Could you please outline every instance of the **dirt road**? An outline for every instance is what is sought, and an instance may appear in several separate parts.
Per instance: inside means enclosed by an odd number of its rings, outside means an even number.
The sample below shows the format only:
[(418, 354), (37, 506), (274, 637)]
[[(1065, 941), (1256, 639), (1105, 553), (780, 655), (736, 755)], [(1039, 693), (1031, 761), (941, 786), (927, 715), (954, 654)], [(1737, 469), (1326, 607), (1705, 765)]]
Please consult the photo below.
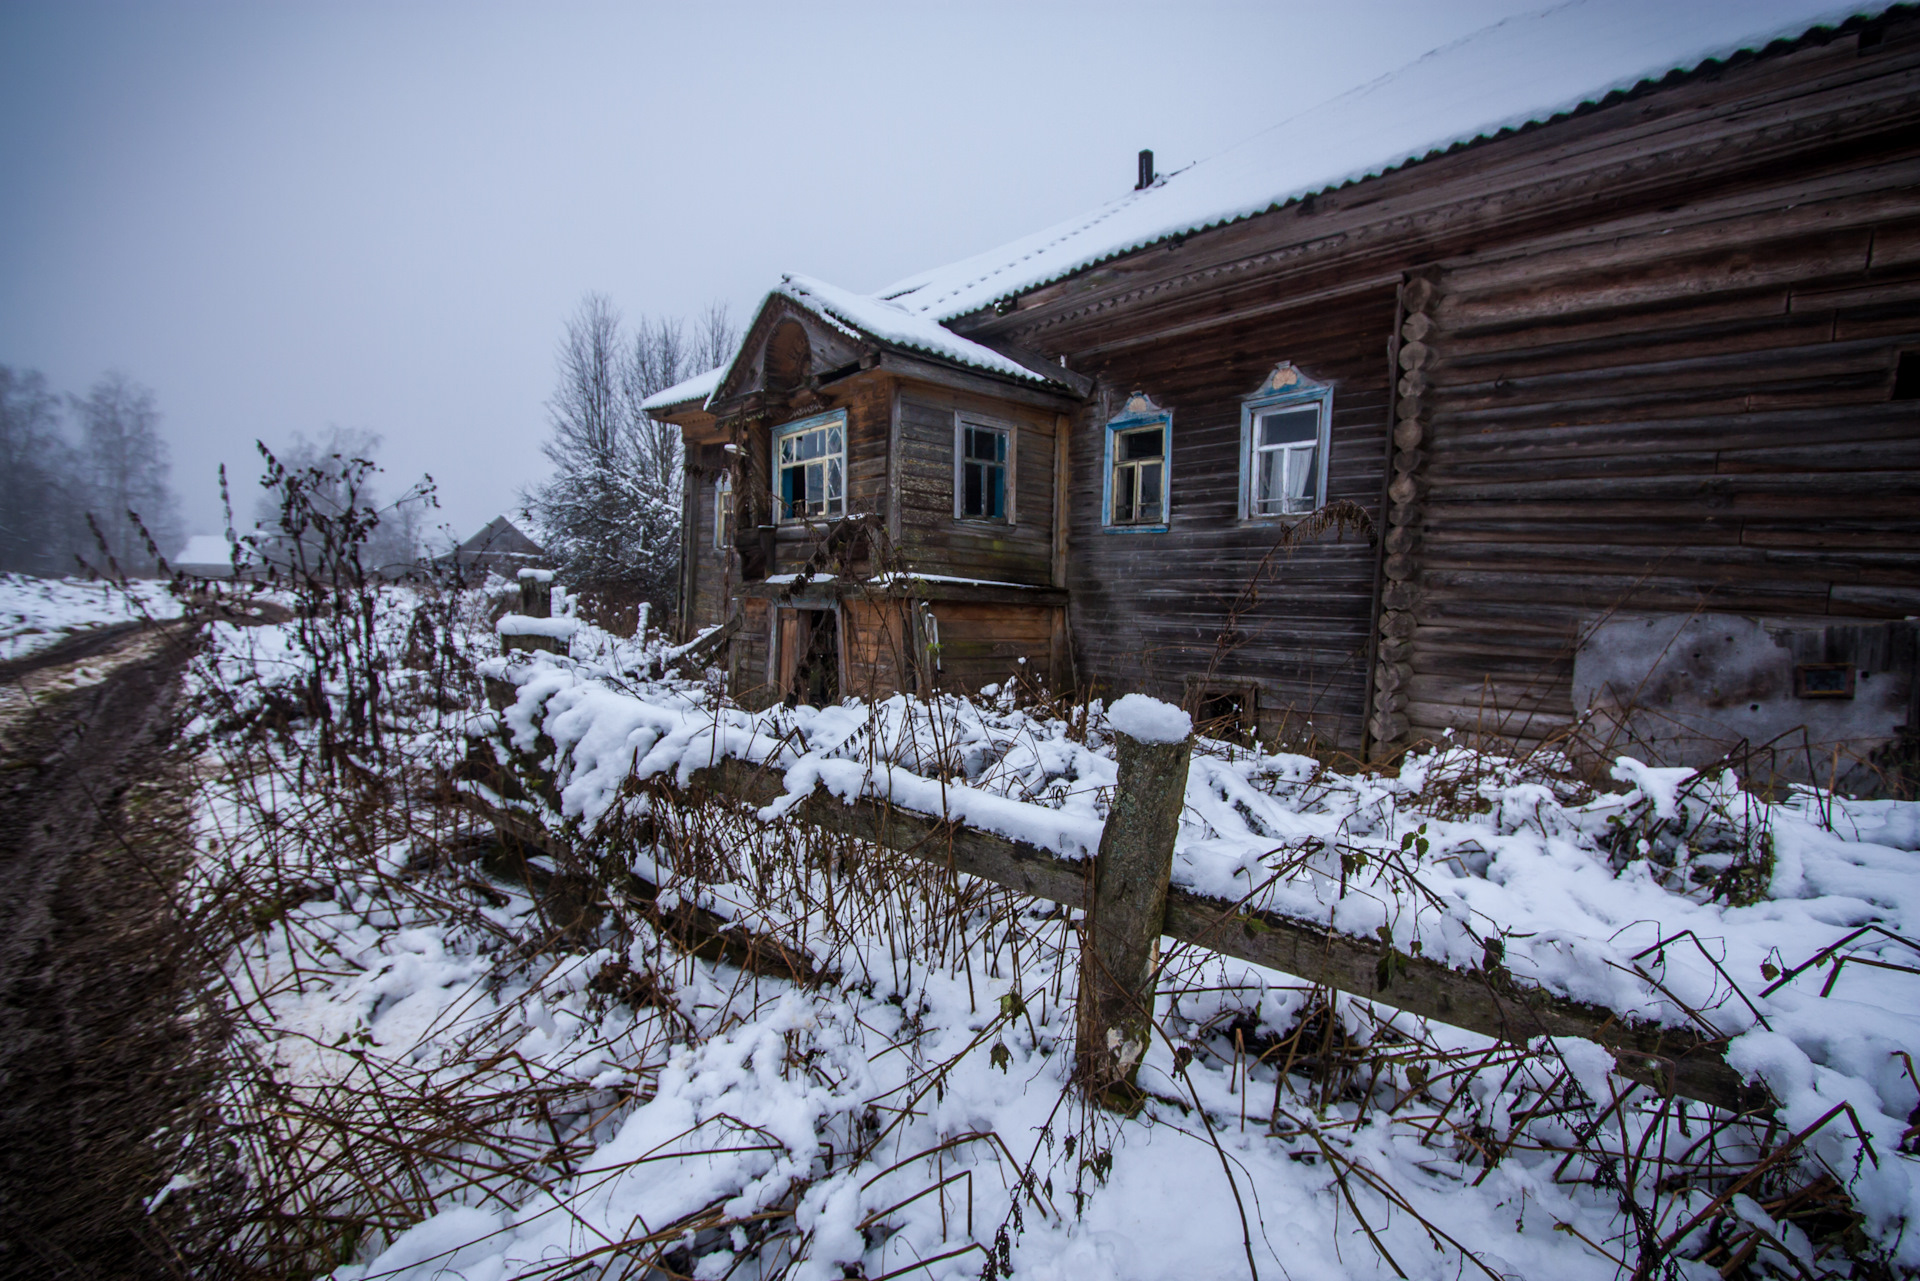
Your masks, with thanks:
[(181, 1017), (195, 973), (171, 924), (167, 892), (188, 856), (184, 788), (170, 771), (167, 749), (192, 630), (178, 624), (158, 628), (122, 627), (76, 638), (6, 668), (0, 691), (0, 1275), (68, 1278), (174, 1276), (186, 1274), (143, 1205), (166, 1182), (150, 1138), (197, 1095), (192, 1034)]

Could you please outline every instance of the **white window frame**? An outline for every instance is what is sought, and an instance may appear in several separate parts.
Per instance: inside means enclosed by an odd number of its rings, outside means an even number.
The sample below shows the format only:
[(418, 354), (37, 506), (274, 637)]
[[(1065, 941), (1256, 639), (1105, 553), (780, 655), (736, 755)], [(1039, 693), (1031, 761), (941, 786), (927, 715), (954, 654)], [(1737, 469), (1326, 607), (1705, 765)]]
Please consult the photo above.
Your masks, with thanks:
[(730, 471), (720, 473), (713, 482), (714, 504), (714, 514), (712, 536), (714, 550), (724, 552), (731, 550), (730, 543), (732, 516), (733, 481), (732, 475)]
[[(845, 410), (837, 410), (780, 425), (773, 433), (772, 454), (773, 503), (778, 524), (799, 524), (843, 518), (847, 511), (848, 468), (847, 463), (847, 414)], [(789, 439), (816, 431), (828, 431), (838, 427), (841, 446), (837, 453), (830, 450), (796, 465), (810, 467), (817, 463), (822, 469), (822, 501), (824, 510), (818, 513), (790, 514), (784, 495), (784, 478), (781, 457), (782, 444)], [(840, 494), (836, 500), (829, 491), (833, 463), (839, 464)]]
[[(1129, 397), (1121, 414), (1105, 423), (1104, 436), (1101, 522), (1105, 533), (1145, 533), (1166, 532), (1170, 527), (1172, 455), (1171, 413), (1155, 404), (1146, 394), (1137, 392)], [(1116, 461), (1116, 449), (1121, 436), (1155, 427), (1162, 433), (1160, 517), (1157, 521), (1117, 522), (1114, 518), (1114, 486), (1117, 468), (1122, 465)]]
[[(1249, 522), (1271, 522), (1304, 515), (1325, 505), (1330, 458), (1331, 386), (1306, 378), (1289, 363), (1283, 362), (1267, 377), (1260, 389), (1243, 399), (1240, 444), (1239, 518)], [(1261, 471), (1262, 455), (1278, 451), (1293, 454), (1305, 452), (1299, 445), (1262, 446), (1257, 438), (1260, 421), (1267, 413), (1313, 409), (1317, 415), (1311, 450), (1315, 474), (1311, 492), (1295, 502), (1262, 511), (1257, 492)]]
[[(1018, 433), (1016, 424), (1007, 421), (973, 413), (956, 412), (954, 419), (954, 460), (953, 475), (955, 519), (975, 523), (1012, 526), (1017, 523), (1016, 473), (1017, 467)], [(1007, 444), (1004, 472), (1003, 516), (968, 516), (964, 510), (964, 470), (968, 462), (965, 452), (966, 432), (970, 428), (995, 432), (1005, 437)]]

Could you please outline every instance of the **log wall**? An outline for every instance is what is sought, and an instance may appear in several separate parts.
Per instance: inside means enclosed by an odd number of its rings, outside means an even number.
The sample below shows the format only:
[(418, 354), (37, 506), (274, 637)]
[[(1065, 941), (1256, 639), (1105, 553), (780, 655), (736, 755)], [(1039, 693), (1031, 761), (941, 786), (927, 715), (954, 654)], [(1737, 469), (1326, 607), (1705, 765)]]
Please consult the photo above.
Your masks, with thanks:
[(1430, 315), (1425, 458), (1409, 471), (1419, 495), (1417, 601), (1405, 714), (1415, 735), (1475, 724), (1506, 736), (1537, 740), (1567, 727), (1573, 652), (1583, 631), (1609, 611), (1885, 618), (1920, 612), (1920, 401), (1892, 399), (1900, 352), (1920, 348), (1920, 160), (1890, 156), (1885, 163), (1805, 176), (1791, 186), (1698, 199), (1656, 221), (1593, 228), (1583, 236), (1514, 244), (1446, 264)]

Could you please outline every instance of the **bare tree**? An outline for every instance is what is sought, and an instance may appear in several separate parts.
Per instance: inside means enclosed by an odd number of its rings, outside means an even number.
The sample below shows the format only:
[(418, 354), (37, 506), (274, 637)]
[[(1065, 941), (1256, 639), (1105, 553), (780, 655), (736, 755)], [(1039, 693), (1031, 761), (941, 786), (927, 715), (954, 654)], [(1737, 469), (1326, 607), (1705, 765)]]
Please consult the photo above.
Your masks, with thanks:
[(68, 401), (81, 429), (84, 473), (89, 507), (110, 554), (123, 570), (152, 569), (155, 560), (147, 535), (157, 542), (163, 556), (177, 547), (181, 529), (177, 501), (168, 484), (170, 465), (167, 447), (158, 432), (160, 416), (151, 390), (114, 371), (97, 380), (84, 398), (71, 396)]
[[(438, 505), (430, 476), (390, 503), (381, 498), (373, 478), (382, 470), (375, 461), (382, 441), (378, 433), (335, 426), (319, 440), (296, 431), (289, 445), (276, 454), (261, 447), (268, 466), (255, 512), (268, 560), (278, 563), (288, 560), (289, 547), (277, 553), (271, 544), (308, 537), (306, 530), (326, 521), (338, 521), (351, 515), (363, 532), (357, 536), (356, 551), (366, 571), (393, 576), (410, 568), (419, 556), (428, 509)], [(301, 513), (318, 518), (301, 520), (302, 529), (288, 529), (285, 476), (298, 477)]]
[(40, 373), (0, 366), (0, 570), (41, 574), (58, 574), (74, 568), (73, 553), (88, 538), (84, 523), (85, 499), (79, 458), (61, 432), (61, 398), (49, 391)]
[(618, 314), (604, 295), (588, 294), (569, 320), (558, 356), (559, 383), (548, 405), (552, 433), (544, 448), (556, 471), (552, 480), (524, 495), (548, 548), (575, 582), (632, 589), (664, 612), (673, 603), (680, 562), (679, 531), (683, 452), (678, 429), (654, 422), (641, 407), (649, 396), (719, 364), (731, 354), (737, 337), (723, 304), (710, 307), (690, 330), (683, 320), (643, 317), (626, 337)]

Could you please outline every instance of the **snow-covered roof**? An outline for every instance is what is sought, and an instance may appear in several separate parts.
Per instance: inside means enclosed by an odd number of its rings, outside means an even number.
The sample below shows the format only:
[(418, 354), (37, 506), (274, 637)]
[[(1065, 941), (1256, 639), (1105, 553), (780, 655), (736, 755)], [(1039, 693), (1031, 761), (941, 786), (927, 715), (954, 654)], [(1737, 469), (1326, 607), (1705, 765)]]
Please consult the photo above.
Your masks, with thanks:
[(884, 298), (857, 294), (805, 276), (788, 274), (774, 293), (786, 297), (837, 325), (854, 337), (872, 337), (898, 347), (928, 353), (957, 363), (1045, 385), (1050, 380), (1002, 354), (951, 332), (932, 317)]
[(641, 408), (650, 412), (697, 400), (703, 403), (713, 392), (730, 365), (724, 364), (655, 393), (642, 401)]
[[(195, 535), (188, 538), (185, 546), (174, 559), (175, 566), (231, 566), (233, 557), (233, 549), (226, 536), (214, 535)], [(242, 544), (239, 549), (239, 559), (242, 564), (250, 563), (252, 557), (250, 548)]]
[(899, 311), (946, 321), (1156, 241), (1245, 218), (1297, 198), (1385, 172), (1452, 146), (1553, 117), (1664, 74), (1803, 35), (1810, 29), (1884, 11), (1888, 3), (1842, 4), (1822, 0), (1569, 0), (1535, 12), (1506, 19), (1430, 52), (1406, 66), (1275, 124), (1250, 138), (1085, 214), (984, 253), (901, 280), (865, 302), (890, 301)]

